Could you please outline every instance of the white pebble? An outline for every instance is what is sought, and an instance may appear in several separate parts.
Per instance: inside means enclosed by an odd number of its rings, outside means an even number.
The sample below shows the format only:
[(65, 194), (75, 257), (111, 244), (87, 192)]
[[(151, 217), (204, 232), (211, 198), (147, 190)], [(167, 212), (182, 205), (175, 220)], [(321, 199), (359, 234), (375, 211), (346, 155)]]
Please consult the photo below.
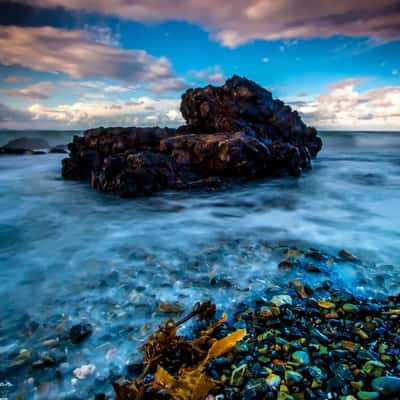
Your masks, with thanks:
[(93, 374), (96, 369), (96, 367), (92, 364), (87, 364), (73, 370), (73, 374), (76, 378), (80, 379), (84, 379)]

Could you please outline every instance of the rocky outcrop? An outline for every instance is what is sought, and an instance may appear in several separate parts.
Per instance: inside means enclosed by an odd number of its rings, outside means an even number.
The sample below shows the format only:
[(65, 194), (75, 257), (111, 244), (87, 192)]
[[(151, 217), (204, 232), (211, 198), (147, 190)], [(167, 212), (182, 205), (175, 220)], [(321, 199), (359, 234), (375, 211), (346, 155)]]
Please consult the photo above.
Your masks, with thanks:
[(305, 126), (298, 113), (279, 100), (274, 100), (271, 93), (253, 82), (235, 75), (220, 87), (208, 86), (204, 88), (191, 89), (182, 95), (181, 111), (188, 124), (175, 129), (165, 128), (99, 128), (86, 131), (83, 137), (75, 136), (69, 147), (70, 157), (63, 160), (62, 175), (67, 179), (90, 181), (94, 188), (124, 197), (130, 197), (142, 194), (150, 194), (167, 188), (176, 189), (216, 186), (231, 179), (270, 177), (285, 173), (298, 177), (302, 171), (311, 167), (311, 159), (316, 156), (323, 145), (314, 128)]
[(42, 149), (46, 149), (50, 146), (46, 140), (38, 138), (19, 138), (10, 141), (4, 146), (0, 147), (0, 155), (18, 155), (41, 154), (46, 154), (46, 152)]

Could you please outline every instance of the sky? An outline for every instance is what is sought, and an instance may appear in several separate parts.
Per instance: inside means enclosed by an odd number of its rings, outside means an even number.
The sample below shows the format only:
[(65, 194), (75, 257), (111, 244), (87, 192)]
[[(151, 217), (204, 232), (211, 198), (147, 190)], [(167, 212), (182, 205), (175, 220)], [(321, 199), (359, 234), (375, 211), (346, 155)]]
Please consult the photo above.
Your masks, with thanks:
[(305, 122), (319, 129), (338, 130), (400, 130), (400, 3), (395, 0), (99, 0), (0, 0), (0, 129), (85, 129), (98, 126), (177, 126), (184, 123), (179, 110), (181, 94), (189, 87), (223, 84), (226, 79), (235, 74), (254, 80), (300, 112)]

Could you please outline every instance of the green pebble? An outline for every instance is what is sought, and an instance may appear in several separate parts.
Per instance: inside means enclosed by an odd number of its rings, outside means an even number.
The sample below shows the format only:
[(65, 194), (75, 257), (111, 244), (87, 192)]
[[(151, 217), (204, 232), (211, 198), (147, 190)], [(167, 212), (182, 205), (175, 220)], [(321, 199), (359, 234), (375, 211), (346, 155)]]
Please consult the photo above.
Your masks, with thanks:
[(360, 309), (359, 308), (358, 306), (350, 303), (345, 303), (344, 305), (343, 303), (342, 309), (347, 313), (358, 313)]
[(266, 381), (269, 387), (279, 387), (281, 380), (280, 376), (279, 376), (275, 374), (270, 374), (266, 379)]
[(285, 380), (288, 386), (291, 386), (297, 384), (295, 383), (300, 383), (303, 379), (303, 375), (295, 371), (290, 370), (286, 370), (285, 373)]
[(238, 345), (237, 343), (235, 349), (240, 352), (248, 352), (248, 347), (247, 343), (243, 342), (239, 342)]
[(378, 399), (380, 396), (381, 395), (377, 392), (371, 392), (363, 391), (359, 391), (357, 394), (358, 399), (363, 400), (371, 400)]
[(293, 360), (297, 363), (303, 365), (309, 365), (310, 363), (310, 358), (307, 352), (301, 351), (297, 351), (292, 354), (292, 356)]
[(294, 400), (294, 397), (287, 393), (288, 392), (283, 392), (282, 391), (278, 392), (277, 400)]
[(368, 376), (378, 377), (382, 376), (386, 365), (378, 361), (371, 360), (367, 362), (366, 362), (362, 370), (365, 374), (370, 375)]

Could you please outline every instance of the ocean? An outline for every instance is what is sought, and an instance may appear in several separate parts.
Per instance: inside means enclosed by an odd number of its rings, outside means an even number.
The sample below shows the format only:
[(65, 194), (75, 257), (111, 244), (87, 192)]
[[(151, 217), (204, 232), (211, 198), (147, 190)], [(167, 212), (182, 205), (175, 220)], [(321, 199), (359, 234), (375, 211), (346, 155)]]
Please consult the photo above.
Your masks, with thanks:
[[(199, 300), (212, 299), (220, 310), (228, 311), (250, 296), (260, 296), (268, 285), (284, 285), (291, 276), (309, 283), (323, 278), (360, 296), (378, 296), (399, 293), (400, 287), (400, 133), (378, 132), (320, 132), (325, 146), (313, 163), (313, 169), (298, 179), (287, 177), (231, 185), (215, 191), (165, 192), (152, 197), (124, 200), (93, 191), (88, 184), (62, 180), (60, 170), (63, 154), (0, 156), (0, 379), (11, 383), (10, 392), (14, 394), (29, 384), (29, 372), (20, 368), (10, 368), (11, 361), (23, 350), (40, 353), (47, 351), (43, 343), (73, 324), (87, 319), (94, 326), (94, 333), (80, 348), (70, 350), (59, 365), (59, 377), (54, 379), (54, 370), (35, 376), (36, 382), (51, 383), (45, 394), (34, 392), (32, 398), (63, 398), (68, 395), (86, 396), (99, 388), (110, 389), (106, 383), (110, 374), (118, 375), (125, 362), (140, 355), (137, 348), (164, 317), (156, 312), (158, 302), (178, 302), (189, 310)], [(363, 263), (341, 263), (323, 274), (304, 275), (298, 271), (283, 271), (277, 267), (280, 248), (318, 248), (330, 255), (344, 249), (358, 257)], [(24, 132), (2, 131), (0, 135), (0, 146), (17, 137), (30, 136), (45, 138), (52, 145), (68, 143), (76, 132)], [(96, 372), (88, 380), (73, 380), (72, 369), (88, 363), (96, 365)]]

